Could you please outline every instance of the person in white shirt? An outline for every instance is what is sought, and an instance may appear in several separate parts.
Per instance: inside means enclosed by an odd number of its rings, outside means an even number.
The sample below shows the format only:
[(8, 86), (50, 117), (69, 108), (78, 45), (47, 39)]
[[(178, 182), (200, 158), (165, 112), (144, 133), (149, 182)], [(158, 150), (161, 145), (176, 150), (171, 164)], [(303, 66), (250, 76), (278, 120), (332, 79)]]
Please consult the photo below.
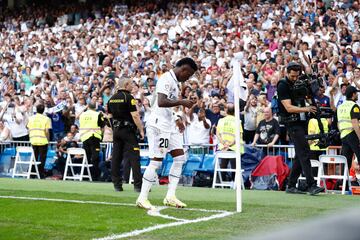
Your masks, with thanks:
[(21, 112), (16, 109), (13, 101), (9, 102), (11, 103), (6, 104), (6, 106), (1, 110), (0, 114), (0, 118), (4, 123), (5, 127), (6, 127), (10, 130), (12, 138), (15, 141), (29, 141), (29, 135), (28, 131), (26, 127), (26, 119)]
[(193, 115), (190, 119), (188, 128), (187, 131), (192, 134), (188, 134), (188, 143), (194, 145), (196, 145), (209, 144), (210, 134), (210, 130), (211, 124), (210, 120), (205, 117), (205, 109), (201, 108), (200, 108), (197, 114), (193, 112)]
[(156, 177), (156, 170), (161, 167), (163, 159), (168, 151), (169, 151), (173, 158), (173, 163), (170, 170), (168, 192), (163, 202), (165, 205), (183, 208), (186, 204), (177, 199), (175, 195), (177, 185), (182, 171), (182, 167), (186, 159), (184, 154), (182, 134), (185, 128), (182, 118), (174, 113), (172, 108), (179, 105), (189, 108), (195, 103), (190, 100), (178, 99), (179, 93), (179, 83), (186, 81), (199, 69), (193, 59), (187, 57), (178, 61), (174, 69), (163, 74), (159, 79), (156, 86), (156, 92), (153, 100), (151, 113), (147, 122), (146, 127), (149, 146), (149, 155), (151, 160), (143, 176), (143, 180), (141, 192), (136, 202), (137, 206), (148, 210), (155, 209), (148, 199), (148, 195), (152, 185)]

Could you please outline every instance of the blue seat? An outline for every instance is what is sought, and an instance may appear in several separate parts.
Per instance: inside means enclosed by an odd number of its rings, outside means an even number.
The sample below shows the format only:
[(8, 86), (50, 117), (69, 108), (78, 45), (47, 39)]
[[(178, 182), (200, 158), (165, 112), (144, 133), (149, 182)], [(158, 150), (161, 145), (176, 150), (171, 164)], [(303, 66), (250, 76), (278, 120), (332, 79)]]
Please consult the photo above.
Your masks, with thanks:
[(55, 164), (56, 158), (55, 159), (56, 155), (56, 151), (54, 150), (50, 150), (48, 149), (46, 160), (44, 168), (46, 169), (44, 170), (52, 170)]
[(185, 176), (193, 176), (193, 171), (194, 171), (199, 168), (201, 164), (203, 159), (203, 155), (201, 154), (189, 154), (188, 160), (186, 162), (183, 168), (182, 175)]
[(150, 158), (146, 156), (140, 156), (140, 161), (141, 171), (142, 175), (145, 171), (145, 168), (144, 167), (148, 166), (150, 162)]
[(215, 164), (215, 155), (211, 154), (205, 154), (201, 167), (197, 170), (200, 170), (208, 172), (214, 172)]
[(8, 175), (9, 167), (10, 169), (12, 159), (14, 159), (16, 154), (16, 149), (14, 148), (5, 148), (3, 153), (1, 154), (0, 161), (0, 173), (7, 175)]
[[(165, 176), (169, 176), (170, 169), (173, 162), (173, 160), (172, 156), (168, 153), (164, 159), (162, 163), (161, 172), (160, 170), (160, 175), (164, 177)], [(159, 175), (159, 170), (158, 173)]]

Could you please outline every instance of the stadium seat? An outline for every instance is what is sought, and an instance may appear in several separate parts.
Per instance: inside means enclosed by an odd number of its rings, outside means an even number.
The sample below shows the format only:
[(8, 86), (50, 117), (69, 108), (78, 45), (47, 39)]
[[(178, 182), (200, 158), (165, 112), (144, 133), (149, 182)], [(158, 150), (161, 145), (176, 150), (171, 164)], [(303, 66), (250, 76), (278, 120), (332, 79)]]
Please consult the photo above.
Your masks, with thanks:
[(10, 167), (11, 169), (12, 159), (14, 159), (16, 154), (16, 149), (14, 148), (5, 148), (3, 152), (0, 157), (0, 173), (4, 176), (11, 176), (9, 173)]
[(200, 168), (197, 170), (200, 170), (208, 172), (214, 172), (215, 162), (215, 155), (211, 154), (205, 154), (203, 160), (203, 161)]
[[(160, 174), (162, 177), (167, 176), (169, 176), (170, 169), (173, 162), (173, 160), (172, 156), (168, 153), (164, 159), (162, 165), (161, 169)], [(159, 175), (159, 170), (158, 173)]]
[(55, 164), (56, 156), (56, 151), (54, 150), (48, 150), (46, 160), (44, 169), (47, 170), (52, 170)]
[[(16, 153), (14, 167), (12, 177), (25, 177), (29, 179), (31, 175), (35, 175), (39, 179), (40, 179), (40, 175), (38, 169), (38, 165), (42, 163), (36, 161), (32, 147), (25, 147), (21, 146), (23, 147), (17, 147), (16, 149)], [(35, 172), (32, 172), (32, 168), (34, 165)]]
[[(351, 186), (351, 184), (349, 174), (349, 170), (346, 157), (345, 157), (341, 155), (321, 155), (319, 158), (320, 163), (319, 170), (319, 178), (323, 183), (325, 190), (326, 193), (332, 191), (327, 189), (326, 183), (326, 179), (331, 179), (342, 180), (342, 187), (341, 194), (345, 195), (346, 182), (348, 182), (349, 190)], [(339, 164), (343, 165), (342, 170), (343, 168), (343, 172), (342, 175), (325, 175), (324, 166), (324, 164)], [(333, 191), (331, 192), (335, 192), (337, 191)]]
[[(67, 151), (67, 156), (64, 175), (63, 180), (71, 179), (69, 180), (78, 180), (82, 182), (83, 178), (88, 178), (90, 182), (92, 179), (90, 169), (93, 165), (88, 163), (88, 161), (86, 153), (84, 149), (82, 148), (68, 148)], [(72, 159), (72, 155), (77, 155), (82, 156), (82, 162), (80, 163), (73, 163)], [(80, 167), (80, 174), (76, 175), (75, 176), (74, 167)], [(70, 168), (72, 176), (68, 176), (68, 168)], [(86, 168), (88, 174), (86, 175), (85, 176), (84, 172)]]
[(184, 165), (182, 173), (183, 176), (193, 176), (193, 171), (199, 168), (201, 164), (203, 159), (203, 155), (201, 154), (189, 154), (188, 158), (185, 164)]

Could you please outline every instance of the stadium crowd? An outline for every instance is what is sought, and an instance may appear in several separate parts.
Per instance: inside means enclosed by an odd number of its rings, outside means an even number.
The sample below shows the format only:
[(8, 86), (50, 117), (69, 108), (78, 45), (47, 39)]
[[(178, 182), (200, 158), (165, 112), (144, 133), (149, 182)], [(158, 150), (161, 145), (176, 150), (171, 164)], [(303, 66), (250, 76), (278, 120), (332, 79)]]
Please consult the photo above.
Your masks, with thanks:
[[(107, 114), (107, 103), (116, 89), (116, 83), (120, 77), (130, 77), (133, 81), (132, 95), (138, 100), (138, 109), (145, 125), (150, 112), (157, 79), (182, 57), (190, 56), (198, 63), (200, 70), (182, 87), (181, 96), (198, 102), (190, 109), (178, 109), (188, 121), (183, 143), (192, 145), (216, 142), (216, 126), (219, 119), (225, 115), (227, 103), (233, 102), (232, 64), (240, 64), (243, 74), (241, 107), (244, 127), (244, 141), (250, 144), (266, 144), (287, 143), (286, 132), (271, 115), (271, 102), (276, 92), (277, 82), (285, 76), (285, 67), (291, 60), (301, 63), (309, 74), (316, 69), (325, 86), (316, 98), (322, 106), (337, 108), (345, 99), (345, 90), (348, 84), (360, 88), (360, 70), (359, 1), (347, 0), (334, 1), (330, 0), (259, 1), (234, 1), (226, 0), (209, 2), (195, 1), (168, 2), (166, 7), (152, 3), (129, 6), (111, 4), (102, 8), (90, 8), (80, 5), (53, 9), (28, 7), (15, 11), (6, 10), (0, 18), (0, 109), (1, 141), (28, 140), (27, 118), (34, 114), (34, 107), (39, 100), (46, 104), (46, 113), (52, 120), (51, 141), (59, 141), (61, 153), (66, 142), (79, 140), (78, 128), (80, 114), (87, 109), (87, 103), (96, 103), (97, 110)], [(112, 142), (111, 126), (105, 128), (103, 142)], [(259, 124), (263, 119), (270, 119), (274, 134), (270, 136), (264, 123)], [(280, 135), (279, 141), (273, 141), (276, 134)]]

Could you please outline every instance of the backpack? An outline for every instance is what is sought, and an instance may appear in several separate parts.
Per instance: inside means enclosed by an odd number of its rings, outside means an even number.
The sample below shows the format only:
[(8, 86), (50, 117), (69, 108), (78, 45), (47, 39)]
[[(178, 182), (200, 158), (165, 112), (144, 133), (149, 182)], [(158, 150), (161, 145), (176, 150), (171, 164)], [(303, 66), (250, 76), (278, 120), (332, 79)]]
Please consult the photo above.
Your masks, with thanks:
[(213, 173), (204, 171), (196, 171), (193, 177), (193, 181), (192, 186), (197, 187), (212, 187), (213, 177)]

